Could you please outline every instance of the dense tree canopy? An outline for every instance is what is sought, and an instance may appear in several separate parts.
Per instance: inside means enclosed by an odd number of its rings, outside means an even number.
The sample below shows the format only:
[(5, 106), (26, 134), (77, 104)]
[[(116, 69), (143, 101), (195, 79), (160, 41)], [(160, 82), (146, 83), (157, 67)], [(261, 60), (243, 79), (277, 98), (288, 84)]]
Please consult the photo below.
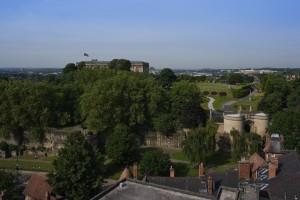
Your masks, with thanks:
[(169, 172), (170, 164), (170, 158), (168, 154), (162, 152), (164, 151), (160, 150), (154, 150), (152, 151), (148, 151), (144, 154), (142, 159), (140, 162), (140, 167), (141, 173), (142, 175), (159, 176), (167, 176)]
[(233, 85), (245, 83), (250, 83), (254, 81), (254, 78), (250, 76), (238, 73), (229, 73), (227, 77), (227, 81), (228, 83)]
[(131, 164), (139, 159), (139, 147), (137, 139), (139, 139), (137, 137), (126, 125), (122, 124), (118, 124), (114, 129), (112, 134), (108, 137), (106, 144), (106, 152), (108, 156), (112, 159), (114, 163), (125, 166)]
[(205, 115), (204, 111), (201, 107), (200, 104), (202, 101), (202, 97), (198, 88), (195, 84), (187, 81), (179, 81), (181, 82), (176, 82), (171, 89), (170, 94), (172, 113), (176, 118), (176, 127), (179, 128), (190, 128), (197, 127), (201, 122), (205, 122)]
[(8, 137), (12, 133), (19, 143), (22, 143), (24, 135), (24, 131), (28, 130), (37, 137), (33, 137), (38, 141), (42, 140), (43, 129), (48, 126), (59, 126), (67, 124), (71, 120), (69, 114), (61, 104), (64, 97), (64, 95), (59, 89), (44, 83), (25, 81), (17, 81), (13, 82), (4, 83), (2, 92), (0, 95), (0, 129), (3, 135)]
[(113, 59), (109, 64), (109, 68), (112, 69), (121, 70), (130, 71), (131, 66), (131, 62), (129, 60), (123, 59)]
[(77, 66), (73, 63), (69, 63), (67, 64), (66, 65), (64, 69), (63, 68), (63, 73), (67, 73), (77, 70)]
[(278, 112), (273, 115), (272, 123), (270, 127), (269, 126), (270, 132), (271, 133), (279, 133), (283, 135), (284, 137), (284, 147), (288, 149), (294, 149), (296, 148), (300, 153), (300, 114), (299, 110), (288, 110), (284, 111)]
[(20, 199), (21, 192), (20, 188), (17, 187), (17, 174), (11, 171), (7, 171), (0, 169), (0, 193), (3, 192), (4, 196), (1, 198), (4, 200), (15, 200)]
[(284, 137), (284, 145), (286, 149), (297, 149), (300, 153), (300, 123), (299, 119), (300, 115), (300, 81), (298, 80), (288, 82), (285, 77), (278, 75), (270, 75), (261, 77), (263, 88), (265, 93), (264, 97), (259, 106), (261, 110), (263, 110), (271, 115), (272, 119), (269, 129), (269, 134), (276, 133), (282, 134)]
[(163, 86), (165, 88), (170, 88), (172, 85), (176, 80), (176, 76), (174, 72), (169, 68), (165, 68), (161, 70), (159, 74), (159, 78), (158, 76), (160, 82)]
[(109, 78), (106, 80), (100, 80), (96, 82), (94, 86), (81, 97), (81, 101), (82, 115), (85, 119), (88, 128), (92, 130), (103, 130), (112, 129), (116, 124), (121, 123), (125, 124), (130, 127), (138, 128), (140, 126), (144, 126), (151, 122), (151, 116), (155, 113), (159, 106), (160, 98), (160, 86), (151, 78), (146, 78), (132, 74), (125, 74), (121, 73)]
[(100, 191), (102, 181), (103, 169), (103, 157), (93, 149), (93, 147), (89, 144), (81, 133), (73, 133), (68, 136), (64, 144), (64, 148), (59, 151), (58, 158), (53, 162), (54, 169), (49, 176), (49, 180), (53, 187), (55, 193), (63, 196), (68, 199), (80, 200), (89, 199), (98, 192)]
[(254, 133), (240, 133), (236, 130), (235, 129), (231, 130), (230, 134), (232, 138), (231, 152), (232, 156), (233, 159), (238, 160), (242, 157), (251, 155), (256, 152), (261, 152), (262, 150), (262, 138), (258, 135)]
[(211, 156), (215, 151), (216, 145), (215, 141), (215, 137), (217, 130), (217, 128), (215, 124), (211, 122), (209, 122), (206, 127), (201, 127), (193, 130), (189, 133), (187, 137), (183, 143), (183, 150), (191, 162), (196, 163), (205, 162), (209, 156)]

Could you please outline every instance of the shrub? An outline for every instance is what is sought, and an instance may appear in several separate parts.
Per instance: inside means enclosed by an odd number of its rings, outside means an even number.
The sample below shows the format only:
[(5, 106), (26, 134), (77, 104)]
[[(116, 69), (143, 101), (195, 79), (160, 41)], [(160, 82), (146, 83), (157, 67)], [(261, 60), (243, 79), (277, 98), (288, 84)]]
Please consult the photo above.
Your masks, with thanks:
[(250, 94), (248, 93), (250, 93), (252, 89), (251, 85), (246, 85), (248, 86), (245, 86), (239, 89), (232, 89), (232, 94), (234, 98), (241, 98), (246, 96)]
[(143, 158), (140, 163), (141, 173), (143, 174), (147, 174), (153, 176), (164, 176), (168, 174), (170, 165), (170, 159), (169, 155), (160, 150), (152, 150), (154, 151), (149, 151), (144, 154)]
[(219, 94), (215, 91), (212, 91), (211, 94), (212, 95), (216, 95)]
[(219, 92), (219, 96), (227, 96), (227, 93), (225, 92)]
[(209, 91), (204, 91), (203, 94), (204, 95), (206, 96), (209, 95)]
[(4, 141), (3, 140), (0, 144), (0, 150), (1, 150), (5, 152), (5, 157), (9, 157), (10, 155), (10, 145)]

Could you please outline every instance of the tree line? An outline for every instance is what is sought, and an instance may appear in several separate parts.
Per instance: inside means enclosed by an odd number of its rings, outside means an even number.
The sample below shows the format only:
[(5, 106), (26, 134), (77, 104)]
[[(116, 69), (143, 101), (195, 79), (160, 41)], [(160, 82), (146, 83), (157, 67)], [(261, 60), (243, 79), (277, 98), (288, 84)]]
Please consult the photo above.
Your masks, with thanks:
[(300, 152), (300, 95), (300, 80), (287, 81), (285, 77), (281, 75), (265, 75), (260, 77), (262, 84), (262, 88), (264, 92), (264, 96), (262, 100), (259, 105), (259, 109), (265, 112), (270, 114), (272, 120), (269, 129), (269, 133), (279, 133), (283, 135), (285, 140), (284, 144), (286, 149), (296, 149)]

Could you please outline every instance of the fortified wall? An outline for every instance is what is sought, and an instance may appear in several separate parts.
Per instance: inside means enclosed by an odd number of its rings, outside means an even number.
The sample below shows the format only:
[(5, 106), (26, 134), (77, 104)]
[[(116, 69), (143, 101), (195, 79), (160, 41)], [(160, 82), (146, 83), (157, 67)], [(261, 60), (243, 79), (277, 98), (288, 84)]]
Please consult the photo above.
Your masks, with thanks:
[(238, 113), (236, 114), (224, 114), (224, 118), (223, 123), (218, 123), (219, 126), (218, 131), (219, 134), (226, 134), (230, 133), (230, 131), (234, 129), (240, 132), (241, 133), (245, 132), (245, 127), (248, 125), (250, 129), (250, 132), (255, 133), (263, 137), (265, 136), (268, 130), (269, 121), (269, 117), (267, 114), (263, 113), (255, 113), (247, 114)]

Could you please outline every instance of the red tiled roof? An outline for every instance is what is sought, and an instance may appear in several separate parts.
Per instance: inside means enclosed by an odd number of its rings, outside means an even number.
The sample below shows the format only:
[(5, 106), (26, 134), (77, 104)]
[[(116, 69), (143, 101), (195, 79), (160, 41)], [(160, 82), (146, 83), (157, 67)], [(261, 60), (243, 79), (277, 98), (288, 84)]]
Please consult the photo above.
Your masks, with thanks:
[(263, 167), (266, 163), (265, 161), (259, 154), (255, 153), (249, 158), (249, 160), (252, 165), (252, 172), (256, 171), (258, 168)]
[(49, 194), (52, 192), (52, 188), (51, 187), (48, 183), (46, 179), (42, 176), (36, 174), (32, 174), (30, 178), (27, 185), (26, 186), (24, 192), (25, 195), (30, 197), (34, 199), (35, 200), (45, 200), (46, 198), (46, 193), (50, 193)]

